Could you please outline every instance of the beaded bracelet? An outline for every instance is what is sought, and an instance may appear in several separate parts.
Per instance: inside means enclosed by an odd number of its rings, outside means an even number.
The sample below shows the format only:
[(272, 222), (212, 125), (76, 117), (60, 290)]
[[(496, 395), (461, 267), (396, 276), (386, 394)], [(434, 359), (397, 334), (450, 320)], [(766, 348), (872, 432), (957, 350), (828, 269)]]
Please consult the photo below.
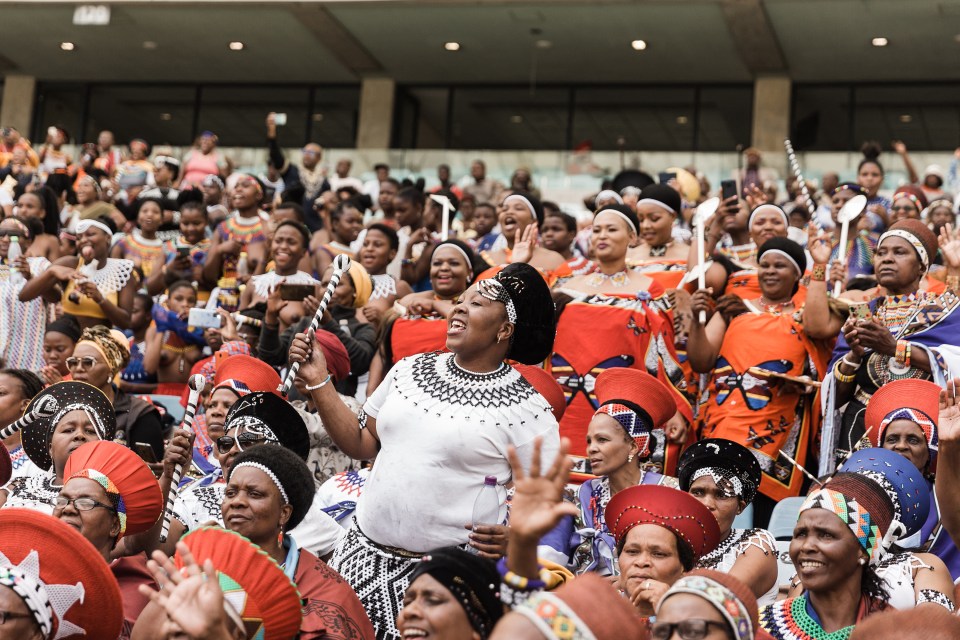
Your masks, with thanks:
[(515, 589), (506, 583), (502, 581), (500, 585), (499, 593), (501, 602), (507, 606), (513, 608), (523, 604), (535, 592)]
[(910, 342), (906, 340), (897, 340), (895, 354), (895, 361), (899, 364), (906, 366), (909, 366), (909, 352)]
[(854, 381), (856, 377), (856, 374), (848, 375), (841, 374), (840, 367), (842, 360), (839, 360), (834, 368), (834, 375), (838, 382), (843, 383), (850, 383)]
[(960, 292), (960, 276), (947, 276), (945, 284), (946, 284), (946, 289), (953, 292)]
[(827, 264), (814, 264), (813, 268), (811, 272), (811, 281), (826, 281), (827, 271)]
[(415, 260), (408, 258), (404, 258), (402, 259), (401, 260), (401, 266), (411, 266), (415, 264)]
[(498, 562), (497, 567), (502, 579), (503, 583), (516, 590), (527, 591), (532, 591), (541, 590), (546, 588), (546, 581), (542, 579), (542, 573), (545, 569), (542, 566), (538, 567), (538, 571), (541, 575), (541, 579), (532, 579), (518, 575), (507, 569), (505, 556)]
[(319, 389), (323, 387), (331, 381), (331, 375), (329, 374), (322, 382), (318, 384), (313, 386), (305, 385), (305, 389), (308, 391), (314, 391)]

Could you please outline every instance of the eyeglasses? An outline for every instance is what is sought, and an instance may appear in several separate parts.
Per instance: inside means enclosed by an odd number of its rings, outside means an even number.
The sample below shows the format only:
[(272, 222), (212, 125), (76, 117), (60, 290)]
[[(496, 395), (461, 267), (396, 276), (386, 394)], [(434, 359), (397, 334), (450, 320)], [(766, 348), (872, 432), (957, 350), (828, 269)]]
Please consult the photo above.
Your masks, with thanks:
[(34, 616), (31, 614), (27, 614), (17, 613), (6, 611), (0, 610), (0, 626), (5, 625), (8, 620), (11, 620), (23, 618), (31, 618)]
[(691, 618), (676, 623), (664, 622), (657, 622), (652, 625), (651, 630), (651, 638), (654, 640), (669, 640), (676, 630), (682, 640), (702, 640), (708, 633), (711, 625), (719, 627), (723, 629), (728, 629), (728, 624), (704, 619)]
[(315, 150), (306, 149), (302, 150), (302, 155), (316, 155), (319, 153)]
[(81, 358), (73, 357), (66, 358), (65, 363), (68, 369), (77, 369), (81, 365), (86, 369), (90, 369), (97, 365), (99, 361), (95, 358), (90, 356), (86, 356)]
[(103, 508), (116, 513), (116, 509), (112, 506), (101, 503), (91, 498), (83, 497), (72, 499), (67, 498), (59, 495), (53, 502), (55, 508), (59, 509), (63, 509), (72, 503), (77, 510), (83, 512), (92, 510), (96, 508)]
[(236, 443), (239, 445), (238, 449), (242, 451), (246, 448), (268, 442), (276, 442), (276, 441), (261, 435), (245, 432), (236, 437), (224, 435), (220, 437), (216, 440), (217, 449), (220, 454), (225, 454), (232, 450)]

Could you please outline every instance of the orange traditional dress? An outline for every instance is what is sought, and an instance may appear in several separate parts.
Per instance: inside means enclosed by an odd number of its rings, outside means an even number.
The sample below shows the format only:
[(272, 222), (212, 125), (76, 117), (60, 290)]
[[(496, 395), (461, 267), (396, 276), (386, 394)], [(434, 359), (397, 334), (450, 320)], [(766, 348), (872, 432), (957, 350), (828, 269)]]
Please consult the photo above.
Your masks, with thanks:
[(799, 495), (804, 476), (780, 451), (803, 464), (820, 421), (813, 396), (783, 392), (783, 380), (769, 374), (806, 375), (817, 381), (826, 369), (830, 351), (807, 337), (803, 330), (800, 311), (792, 315), (770, 313), (752, 309), (732, 319), (727, 327), (716, 364), (701, 397), (700, 410), (704, 437), (729, 439), (750, 448), (758, 458), (763, 473), (759, 491), (773, 500)]
[[(613, 367), (629, 367), (646, 371), (657, 377), (675, 392), (679, 410), (692, 422), (692, 410), (683, 395), (685, 380), (674, 347), (674, 330), (670, 302), (662, 286), (653, 281), (649, 290), (636, 293), (612, 294), (587, 294), (562, 288), (557, 290), (573, 298), (563, 309), (558, 324), (553, 354), (546, 367), (563, 389), (567, 403), (567, 409), (560, 423), (560, 433), (571, 440), (570, 456), (581, 459), (576, 470), (582, 470), (582, 460), (586, 452), (586, 435), (588, 424), (599, 405), (594, 392), (594, 381), (603, 370)], [(651, 457), (658, 471), (670, 475), (674, 474), (681, 447), (674, 444), (664, 447), (666, 440), (662, 430), (655, 430), (657, 446)]]

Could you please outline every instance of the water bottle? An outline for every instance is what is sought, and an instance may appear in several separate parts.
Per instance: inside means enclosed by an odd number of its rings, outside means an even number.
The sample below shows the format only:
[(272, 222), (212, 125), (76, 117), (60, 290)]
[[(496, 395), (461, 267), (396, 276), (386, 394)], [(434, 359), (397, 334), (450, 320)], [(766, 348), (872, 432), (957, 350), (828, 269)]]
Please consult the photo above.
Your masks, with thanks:
[(24, 281), (24, 277), (16, 267), (15, 263), (22, 255), (22, 251), (19, 242), (19, 237), (15, 235), (10, 237), (10, 244), (8, 249), (7, 260), (10, 271), (10, 282), (16, 286)]
[[(497, 489), (497, 478), (494, 476), (485, 476), (484, 483), (476, 499), (474, 504), (471, 523), (474, 529), (479, 525), (496, 525), (500, 524), (500, 500)], [(468, 545), (467, 550), (473, 553), (479, 553), (476, 549)]]
[(246, 252), (241, 252), (237, 264), (236, 269), (236, 273), (238, 277), (246, 276), (249, 275), (248, 258)]

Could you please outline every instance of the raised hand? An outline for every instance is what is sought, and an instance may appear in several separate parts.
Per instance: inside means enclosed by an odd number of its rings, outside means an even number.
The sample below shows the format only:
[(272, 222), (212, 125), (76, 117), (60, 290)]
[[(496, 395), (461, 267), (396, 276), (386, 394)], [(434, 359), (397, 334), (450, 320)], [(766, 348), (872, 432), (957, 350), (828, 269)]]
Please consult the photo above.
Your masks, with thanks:
[(515, 493), (511, 504), (510, 521), (511, 535), (534, 544), (557, 525), (564, 516), (576, 516), (578, 512), (574, 505), (563, 501), (564, 488), (568, 480), (572, 464), (568, 457), (569, 440), (562, 437), (559, 451), (546, 473), (541, 474), (541, 461), (542, 439), (538, 437), (534, 442), (532, 458), (529, 475), (525, 472), (512, 445), (508, 450), (508, 458), (513, 474)]
[(158, 592), (145, 585), (139, 587), (141, 593), (163, 608), (169, 621), (173, 622), (183, 633), (192, 638), (230, 637), (222, 635), (226, 625), (226, 615), (224, 611), (224, 596), (211, 560), (207, 559), (201, 569), (184, 543), (178, 542), (177, 548), (185, 564), (183, 571), (177, 569), (172, 560), (157, 550), (147, 565), (160, 587)]
[(832, 243), (830, 237), (812, 222), (808, 226), (807, 230), (808, 234), (808, 249), (815, 264), (825, 264), (829, 262), (832, 251)]
[(529, 224), (522, 232), (517, 228), (511, 261), (514, 263), (529, 263), (533, 256), (536, 247), (538, 243), (538, 230), (536, 224)]
[(943, 226), (938, 239), (940, 249), (947, 267), (953, 270), (960, 270), (960, 229), (955, 229), (952, 224), (948, 223)]
[(941, 442), (945, 441), (954, 442), (960, 441), (960, 403), (957, 396), (960, 378), (954, 378), (947, 381), (946, 389), (941, 390), (939, 401), (938, 435)]
[(308, 385), (313, 386), (323, 381), (328, 375), (327, 365), (321, 349), (319, 347), (315, 348), (315, 335), (311, 332), (310, 334), (302, 333), (296, 334), (290, 345), (289, 354), (289, 363), (301, 362), (298, 374)]

